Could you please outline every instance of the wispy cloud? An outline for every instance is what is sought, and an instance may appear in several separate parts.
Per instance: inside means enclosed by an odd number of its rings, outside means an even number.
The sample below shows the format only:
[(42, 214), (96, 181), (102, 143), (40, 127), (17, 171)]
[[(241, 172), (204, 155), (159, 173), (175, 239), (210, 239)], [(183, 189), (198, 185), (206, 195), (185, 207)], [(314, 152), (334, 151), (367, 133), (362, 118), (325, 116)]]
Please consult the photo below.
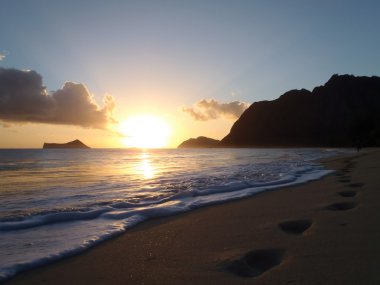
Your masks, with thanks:
[(183, 112), (189, 114), (193, 118), (198, 121), (206, 121), (215, 119), (222, 118), (229, 120), (235, 120), (240, 117), (240, 116), (249, 106), (249, 104), (244, 102), (235, 101), (227, 103), (218, 102), (217, 100), (213, 99), (203, 99), (195, 103), (192, 107), (181, 106), (181, 109)]
[(0, 68), (0, 120), (7, 123), (28, 123), (26, 122), (57, 124), (72, 125), (94, 128), (106, 128), (107, 124), (116, 122), (112, 115), (115, 105), (114, 98), (110, 95), (106, 95), (103, 100), (103, 107), (100, 107), (95, 101), (88, 89), (84, 84), (71, 82), (66, 82), (62, 88), (49, 94), (43, 84), (41, 75), (34, 71), (25, 71), (14, 69), (8, 69)]
[(0, 60), (1, 62), (4, 58), (5, 59), (8, 54), (8, 52), (6, 51), (0, 51)]

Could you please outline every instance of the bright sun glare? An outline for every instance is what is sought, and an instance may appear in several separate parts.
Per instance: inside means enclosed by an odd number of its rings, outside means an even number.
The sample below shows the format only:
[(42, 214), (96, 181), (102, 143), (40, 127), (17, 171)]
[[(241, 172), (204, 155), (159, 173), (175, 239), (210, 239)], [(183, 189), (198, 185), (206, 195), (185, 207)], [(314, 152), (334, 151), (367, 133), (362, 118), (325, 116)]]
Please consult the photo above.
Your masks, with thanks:
[(170, 133), (170, 128), (167, 122), (161, 118), (151, 115), (141, 115), (137, 116), (131, 117), (128, 120), (121, 122), (119, 129), (123, 136), (123, 144), (128, 147), (145, 148), (159, 148), (167, 146)]

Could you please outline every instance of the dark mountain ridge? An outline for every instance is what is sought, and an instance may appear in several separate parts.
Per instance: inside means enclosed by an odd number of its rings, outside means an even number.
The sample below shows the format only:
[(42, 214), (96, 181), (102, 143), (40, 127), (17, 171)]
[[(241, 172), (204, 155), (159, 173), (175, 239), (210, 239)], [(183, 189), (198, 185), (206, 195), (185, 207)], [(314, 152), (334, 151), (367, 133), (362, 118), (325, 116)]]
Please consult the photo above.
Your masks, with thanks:
[(312, 92), (305, 89), (288, 91), (275, 100), (256, 102), (249, 107), (233, 125), (229, 134), (221, 140), (220, 146), (229, 147), (248, 147), (261, 146), (265, 147), (278, 146), (293, 147), (302, 146), (309, 147), (316, 146), (349, 147), (361, 144), (372, 146), (380, 146), (380, 77), (356, 77), (352, 75), (338, 75), (334, 74), (325, 85), (314, 88)]

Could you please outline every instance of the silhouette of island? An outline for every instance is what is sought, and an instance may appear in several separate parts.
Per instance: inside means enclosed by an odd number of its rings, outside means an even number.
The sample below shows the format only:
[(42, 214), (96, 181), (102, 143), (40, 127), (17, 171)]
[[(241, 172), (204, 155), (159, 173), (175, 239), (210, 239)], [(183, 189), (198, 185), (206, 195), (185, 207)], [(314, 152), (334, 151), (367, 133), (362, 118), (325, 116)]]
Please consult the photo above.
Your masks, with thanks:
[(191, 138), (181, 143), (178, 147), (179, 148), (204, 148), (217, 147), (219, 143), (219, 140), (217, 140), (202, 136), (200, 136), (196, 138)]
[(230, 133), (221, 140), (217, 147), (355, 147), (359, 148), (363, 146), (380, 146), (380, 77), (358, 77), (351, 75), (340, 75), (334, 74), (324, 85), (314, 88), (311, 92), (305, 89), (288, 91), (278, 98), (272, 101), (262, 101), (253, 103), (240, 117), (231, 128)]
[(44, 143), (43, 145), (43, 149), (53, 149), (60, 148), (58, 149), (65, 148), (78, 148), (87, 149), (91, 148), (89, 147), (80, 141), (81, 140), (76, 139), (76, 140), (66, 143), (61, 143), (63, 144), (57, 143)]

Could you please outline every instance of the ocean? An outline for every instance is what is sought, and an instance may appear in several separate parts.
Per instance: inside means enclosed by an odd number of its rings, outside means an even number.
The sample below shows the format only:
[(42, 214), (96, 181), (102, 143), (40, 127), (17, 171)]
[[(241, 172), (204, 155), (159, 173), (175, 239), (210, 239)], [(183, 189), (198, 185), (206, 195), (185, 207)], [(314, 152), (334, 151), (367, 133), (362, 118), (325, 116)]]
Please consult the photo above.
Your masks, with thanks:
[(171, 149), (149, 150), (127, 149), (26, 149), (12, 150), (0, 150), (0, 281), (8, 278), (23, 270), (51, 262), (69, 255), (79, 253), (150, 218), (177, 214), (201, 207), (254, 195), (261, 192), (318, 179), (332, 172), (315, 161), (318, 159), (349, 152), (342, 149)]

